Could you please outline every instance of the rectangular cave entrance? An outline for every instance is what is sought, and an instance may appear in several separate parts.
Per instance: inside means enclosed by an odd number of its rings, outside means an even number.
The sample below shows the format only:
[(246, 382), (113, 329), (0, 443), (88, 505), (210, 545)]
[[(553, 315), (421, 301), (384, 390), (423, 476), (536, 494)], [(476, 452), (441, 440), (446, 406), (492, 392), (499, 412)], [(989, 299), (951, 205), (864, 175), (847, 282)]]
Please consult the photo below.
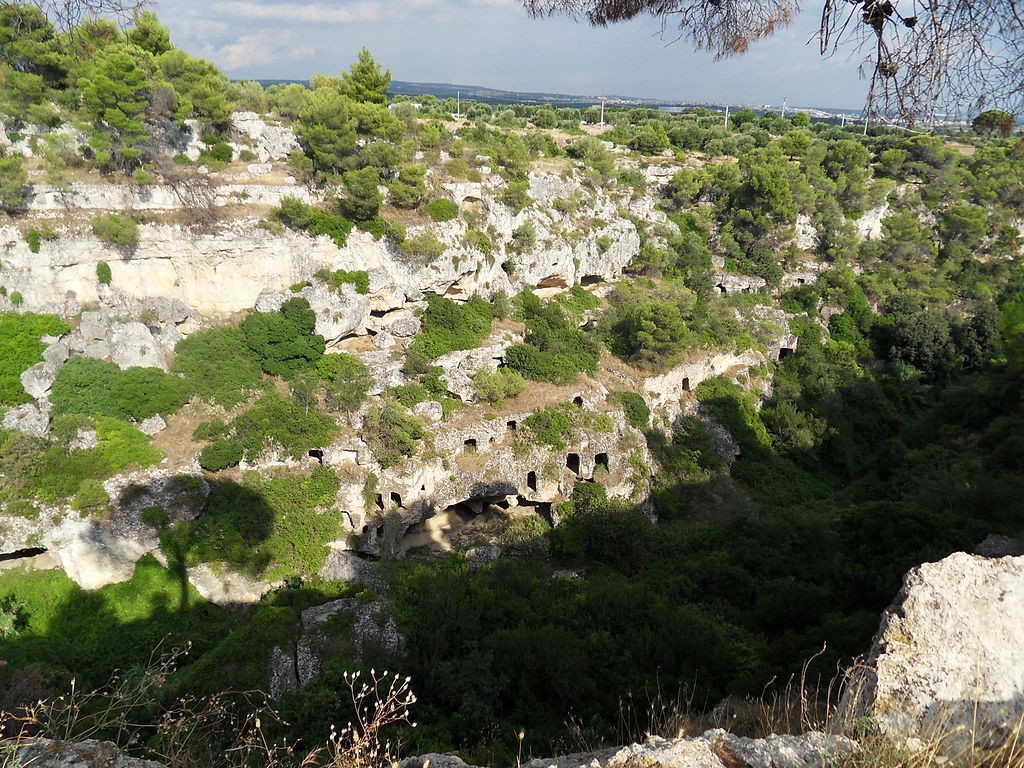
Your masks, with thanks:
[(464, 450), (467, 452), (476, 452), (478, 447), (477, 441), (475, 438), (471, 438), (464, 441)]
[(566, 467), (575, 474), (579, 475), (580, 471), (580, 458), (579, 454), (573, 453), (568, 453), (566, 460)]
[(791, 357), (795, 354), (795, 350), (792, 348), (782, 347), (779, 351), (778, 359), (783, 360)]
[(689, 377), (684, 377), (681, 382), (680, 387), (681, 391), (686, 392), (690, 392), (690, 382)]
[(402, 509), (403, 505), (402, 498), (400, 494), (396, 492), (392, 492), (390, 495), (390, 499), (393, 504)]
[(511, 420), (507, 422), (507, 429), (511, 431), (516, 431), (517, 427), (517, 421), (513, 420)]
[(594, 468), (596, 472), (598, 468), (601, 468), (608, 473), (609, 470), (609, 457), (608, 453), (599, 453), (595, 455), (594, 462)]

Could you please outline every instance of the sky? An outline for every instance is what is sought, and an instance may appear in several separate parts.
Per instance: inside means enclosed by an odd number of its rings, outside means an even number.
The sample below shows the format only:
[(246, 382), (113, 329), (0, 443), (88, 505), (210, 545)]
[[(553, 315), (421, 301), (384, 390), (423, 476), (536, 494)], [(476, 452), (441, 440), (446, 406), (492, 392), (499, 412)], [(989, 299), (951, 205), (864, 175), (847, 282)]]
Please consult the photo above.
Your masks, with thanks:
[(660, 22), (648, 17), (603, 29), (562, 17), (530, 19), (517, 0), (232, 0), (161, 0), (154, 7), (178, 47), (213, 61), (232, 78), (305, 79), (317, 71), (336, 75), (347, 68), (364, 45), (396, 80), (474, 85), (509, 90), (594, 95), (605, 94), (690, 101), (779, 107), (786, 98), (790, 107), (813, 106), (859, 109), (865, 101), (866, 83), (857, 76), (859, 60), (842, 55), (822, 60), (812, 36), (819, 18), (812, 2), (793, 25), (754, 45), (745, 55), (717, 62), (708, 54), (695, 53), (685, 40), (674, 42), (671, 28), (663, 37)]

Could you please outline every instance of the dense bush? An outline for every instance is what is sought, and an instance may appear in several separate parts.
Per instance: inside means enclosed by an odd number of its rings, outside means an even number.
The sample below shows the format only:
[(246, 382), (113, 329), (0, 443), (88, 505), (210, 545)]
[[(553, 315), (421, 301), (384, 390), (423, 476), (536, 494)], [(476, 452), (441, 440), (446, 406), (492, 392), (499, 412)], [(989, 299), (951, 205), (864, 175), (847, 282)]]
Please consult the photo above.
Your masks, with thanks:
[(622, 404), (628, 424), (638, 429), (645, 430), (649, 429), (651, 412), (644, 399), (639, 393), (628, 391), (620, 391), (611, 394), (608, 400)]
[(215, 472), (237, 465), (242, 460), (244, 451), (242, 443), (237, 440), (229, 439), (221, 439), (204, 447), (199, 456), (198, 460), (201, 467), (205, 470)]
[(242, 444), (246, 461), (255, 462), (265, 447), (281, 449), (288, 456), (297, 459), (307, 454), (310, 449), (321, 448), (330, 445), (339, 428), (333, 419), (310, 408), (295, 398), (272, 392), (262, 397), (246, 411), (235, 418), (229, 426), (229, 433)]
[(290, 228), (307, 233), (312, 237), (329, 236), (339, 248), (343, 248), (354, 225), (351, 220), (305, 203), (297, 198), (287, 196), (282, 199), (276, 215), (281, 222)]
[[(108, 417), (98, 417), (80, 422), (96, 430), (98, 445), (92, 449), (69, 451), (64, 442), (34, 438), (18, 432), (0, 432), (0, 470), (5, 478), (0, 498), (10, 502), (28, 498), (36, 498), (49, 502), (62, 502), (76, 495), (85, 481), (102, 481), (131, 467), (144, 468), (159, 461), (163, 455), (150, 446), (148, 437), (129, 423)], [(59, 432), (62, 416), (54, 419), (54, 431)]]
[(398, 245), (400, 252), (422, 264), (429, 264), (437, 260), (445, 253), (446, 247), (432, 231), (427, 230), (407, 238)]
[(249, 315), (239, 326), (242, 337), (264, 371), (269, 374), (291, 377), (314, 366), (323, 355), (325, 348), (324, 337), (314, 333), (316, 318), (307, 301), (298, 297), (286, 300), (279, 311), (266, 313), (256, 312)]
[(529, 379), (564, 384), (573, 381), (580, 372), (594, 372), (599, 358), (599, 343), (589, 334), (570, 321), (566, 312), (557, 301), (543, 303), (531, 293), (525, 292), (516, 299), (520, 305), (520, 314), (528, 329), (525, 343), (511, 346), (506, 353), (506, 364)]
[(185, 379), (192, 394), (196, 397), (211, 401), (227, 408), (232, 408), (262, 386), (262, 371), (259, 361), (245, 340), (240, 329), (232, 327), (218, 327), (197, 332), (178, 343), (172, 371)]
[(138, 224), (134, 218), (117, 214), (95, 216), (91, 222), (91, 227), (94, 234), (102, 243), (121, 249), (131, 249), (138, 245), (140, 237)]
[(381, 465), (387, 467), (396, 464), (404, 458), (413, 456), (417, 452), (420, 440), (427, 435), (423, 422), (405, 411), (394, 402), (386, 401), (382, 405), (373, 407), (365, 415), (363, 421), (364, 439)]
[(562, 405), (542, 408), (536, 411), (521, 421), (522, 429), (518, 435), (521, 440), (528, 440), (531, 444), (538, 443), (549, 446), (557, 450), (564, 449), (575, 430), (578, 410), (573, 405)]
[(452, 201), (445, 198), (439, 198), (430, 202), (424, 209), (429, 216), (435, 221), (442, 222), (453, 220), (458, 216), (459, 210), (457, 205)]
[(410, 355), (420, 354), (431, 360), (452, 351), (476, 348), (488, 337), (492, 326), (492, 312), (488, 302), (477, 298), (461, 303), (433, 294), (427, 294), (427, 308), (424, 313), (422, 330), (409, 348)]
[(326, 391), (326, 400), (329, 407), (352, 412), (358, 409), (364, 401), (371, 385), (372, 375), (367, 366), (357, 358), (344, 353), (324, 355), (317, 363), (317, 375), (323, 380)]
[(506, 368), (500, 368), (494, 371), (483, 368), (473, 376), (473, 383), (476, 395), (480, 400), (490, 403), (502, 403), (506, 398), (521, 394), (526, 388), (526, 383), (522, 375)]
[(112, 278), (111, 268), (108, 263), (101, 261), (97, 263), (96, 270), (98, 283), (102, 285), (110, 285)]
[(55, 315), (40, 315), (29, 313), (0, 313), (0, 405), (10, 406), (25, 402), (30, 399), (21, 386), (20, 375), (23, 371), (42, 360), (42, 353), (46, 346), (40, 339), (47, 335), (58, 335), (69, 330), (68, 326)]
[(164, 373), (161, 369), (132, 367), (122, 371), (116, 364), (75, 356), (61, 367), (52, 387), (51, 398), (54, 414), (81, 414), (93, 416), (104, 416), (141, 421), (154, 415), (173, 413), (189, 400), (189, 386), (182, 378)]
[(369, 293), (369, 276), (365, 270), (356, 270), (350, 271), (342, 269), (331, 271), (323, 268), (316, 273), (316, 277), (321, 280), (337, 292), (344, 285), (352, 285), (358, 293), (364, 295)]

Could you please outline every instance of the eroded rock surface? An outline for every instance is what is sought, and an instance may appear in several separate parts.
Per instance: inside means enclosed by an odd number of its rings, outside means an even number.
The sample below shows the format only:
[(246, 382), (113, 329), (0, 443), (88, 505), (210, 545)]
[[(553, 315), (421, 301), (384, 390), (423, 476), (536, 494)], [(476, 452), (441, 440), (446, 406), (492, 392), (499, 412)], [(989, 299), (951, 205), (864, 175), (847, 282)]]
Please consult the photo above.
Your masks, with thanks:
[(936, 563), (926, 563), (910, 571), (896, 600), (885, 613), (863, 669), (855, 676), (843, 702), (846, 718), (868, 716), (885, 735), (912, 745), (938, 745), (946, 755), (955, 757), (975, 749), (995, 748), (1006, 743), (1024, 719), (1024, 557), (987, 558), (957, 552)]

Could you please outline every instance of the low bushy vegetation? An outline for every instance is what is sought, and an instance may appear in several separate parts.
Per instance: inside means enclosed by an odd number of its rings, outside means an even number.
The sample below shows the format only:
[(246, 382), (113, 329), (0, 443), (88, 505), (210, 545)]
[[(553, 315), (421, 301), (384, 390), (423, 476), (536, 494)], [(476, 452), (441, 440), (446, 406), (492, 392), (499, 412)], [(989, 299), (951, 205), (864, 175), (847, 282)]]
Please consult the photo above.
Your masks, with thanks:
[(286, 300), (278, 312), (253, 312), (238, 326), (242, 337), (265, 373), (288, 378), (313, 368), (323, 355), (325, 348), (324, 338), (315, 333), (316, 316), (305, 299), (296, 297)]
[(396, 402), (386, 401), (369, 409), (363, 420), (363, 436), (377, 460), (383, 467), (389, 467), (408, 457), (414, 456), (418, 450), (420, 442), (426, 435), (424, 424), (420, 419), (406, 412)]
[(434, 359), (451, 351), (472, 349), (480, 345), (489, 334), (492, 326), (492, 311), (489, 303), (477, 297), (466, 302), (458, 303), (444, 297), (427, 294), (427, 308), (422, 317), (422, 330), (409, 349), (409, 355)]
[(104, 244), (125, 250), (131, 249), (138, 245), (140, 237), (138, 222), (133, 218), (118, 214), (108, 214), (94, 217), (91, 223), (93, 234)]
[(277, 218), (289, 228), (306, 233), (313, 237), (322, 236), (330, 237), (340, 249), (344, 246), (354, 226), (353, 221), (320, 208), (305, 203), (294, 197), (283, 197), (276, 213)]
[(155, 415), (173, 413), (189, 400), (189, 387), (184, 379), (164, 373), (161, 369), (135, 367), (122, 370), (115, 364), (84, 357), (74, 357), (61, 367), (52, 387), (51, 398), (54, 414), (81, 414), (91, 416), (103, 416), (140, 421)]
[(41, 315), (29, 313), (0, 313), (0, 406), (11, 406), (26, 402), (30, 399), (21, 386), (20, 379), (21, 373), (42, 359), (42, 353), (46, 346), (41, 340), (43, 336), (60, 334), (69, 331), (68, 325), (54, 315)]
[(186, 380), (190, 392), (196, 398), (208, 400), (230, 409), (245, 400), (250, 394), (262, 387), (262, 370), (259, 360), (244, 338), (241, 330), (233, 327), (221, 327), (198, 331), (176, 345), (176, 358), (171, 371)]
[(600, 344), (594, 336), (581, 328), (571, 320), (568, 314), (557, 301), (543, 302), (531, 293), (525, 292), (516, 298), (520, 308), (519, 315), (528, 328), (525, 343), (511, 346), (506, 353), (506, 364), (527, 378), (561, 384), (571, 383), (580, 372), (594, 373), (599, 357)]

